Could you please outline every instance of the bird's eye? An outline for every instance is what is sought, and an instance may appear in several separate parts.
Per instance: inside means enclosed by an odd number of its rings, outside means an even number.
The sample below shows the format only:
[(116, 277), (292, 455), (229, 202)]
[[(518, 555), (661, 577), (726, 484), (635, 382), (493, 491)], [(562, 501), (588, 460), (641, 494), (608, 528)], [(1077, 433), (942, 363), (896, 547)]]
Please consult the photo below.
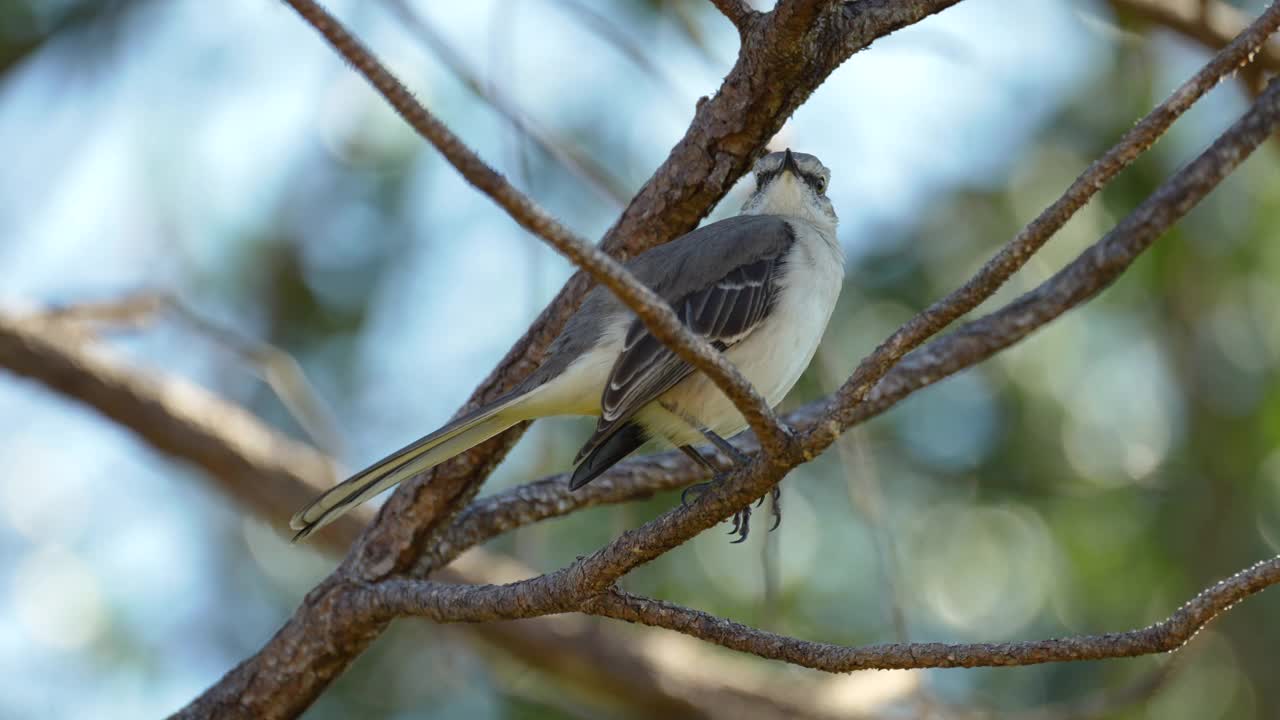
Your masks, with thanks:
[(816, 188), (819, 193), (824, 193), (827, 185), (827, 179), (822, 177), (817, 177)]

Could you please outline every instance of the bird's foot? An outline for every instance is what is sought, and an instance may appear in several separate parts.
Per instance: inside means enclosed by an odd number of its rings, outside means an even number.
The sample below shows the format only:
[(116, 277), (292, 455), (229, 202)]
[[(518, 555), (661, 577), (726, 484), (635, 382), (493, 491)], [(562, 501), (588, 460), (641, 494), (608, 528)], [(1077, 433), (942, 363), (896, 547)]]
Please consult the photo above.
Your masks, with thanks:
[[(732, 519), (732, 527), (728, 534), (738, 536), (730, 544), (740, 544), (746, 540), (750, 532), (750, 523), (753, 510), (749, 504), (736, 512)], [(681, 501), (683, 506), (688, 507), (700, 497), (723, 481), (723, 476), (718, 476), (710, 481), (689, 486), (682, 492)], [(781, 522), (780, 488), (775, 485), (770, 491), (768, 496), (771, 500), (771, 507), (774, 520), (768, 532), (778, 529)], [(766, 500), (764, 495), (753, 504), (758, 507)]]
[[(738, 536), (736, 540), (731, 541), (731, 544), (738, 544), (744, 542), (750, 534), (750, 521), (752, 513), (752, 505), (748, 505), (736, 512), (733, 518), (733, 526), (729, 534)], [(781, 512), (780, 501), (781, 495), (780, 488), (775, 485), (770, 491), (768, 496), (771, 501), (771, 508), (774, 520), (768, 532), (772, 532), (778, 528), (781, 522)], [(764, 495), (753, 504), (758, 508), (765, 500)]]
[(694, 484), (690, 485), (684, 489), (681, 495), (681, 503), (683, 507), (688, 508), (703, 495), (717, 485), (723, 480), (723, 476), (718, 474), (709, 481)]

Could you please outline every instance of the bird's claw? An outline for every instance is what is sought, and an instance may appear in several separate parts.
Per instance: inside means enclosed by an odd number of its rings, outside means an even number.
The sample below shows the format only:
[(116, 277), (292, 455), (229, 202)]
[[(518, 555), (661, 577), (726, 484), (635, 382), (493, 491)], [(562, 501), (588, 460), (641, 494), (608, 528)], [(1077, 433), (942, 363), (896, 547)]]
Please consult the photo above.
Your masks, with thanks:
[[(683, 507), (687, 508), (720, 480), (718, 478), (714, 478), (708, 482), (697, 483), (689, 486), (684, 489), (681, 495), (681, 503)], [(694, 497), (690, 501), (690, 495)]]
[(738, 539), (731, 541), (731, 544), (739, 544), (745, 542), (749, 534), (750, 528), (750, 518), (752, 513), (751, 506), (747, 505), (734, 514), (734, 526), (730, 533), (731, 535), (736, 534)]
[[(746, 540), (750, 531), (750, 520), (752, 513), (752, 506), (749, 504), (734, 514), (733, 526), (729, 534), (739, 536), (730, 544), (739, 544)], [(767, 532), (772, 532), (779, 527), (782, 519), (780, 502), (781, 494), (779, 486), (773, 486), (768, 496), (771, 500), (771, 508), (773, 516), (773, 523)], [(766, 496), (762, 496), (754, 505), (758, 508), (764, 501)]]
[[(750, 532), (750, 521), (752, 513), (752, 504), (748, 504), (733, 515), (732, 524), (728, 534), (737, 537), (731, 544), (738, 544), (745, 542)], [(691, 485), (684, 489), (681, 496), (681, 505), (687, 508), (706, 492), (722, 481), (722, 477), (718, 476), (710, 481)], [(770, 491), (768, 496), (771, 501), (771, 509), (774, 521), (767, 532), (772, 532), (779, 527), (782, 519), (781, 510), (781, 492), (779, 487), (775, 486)], [(766, 500), (764, 495), (753, 504), (758, 507)]]
[(782, 518), (780, 501), (781, 497), (780, 487), (775, 485), (770, 492), (772, 504), (772, 513), (775, 520), (769, 530), (770, 533), (777, 529), (780, 525)]

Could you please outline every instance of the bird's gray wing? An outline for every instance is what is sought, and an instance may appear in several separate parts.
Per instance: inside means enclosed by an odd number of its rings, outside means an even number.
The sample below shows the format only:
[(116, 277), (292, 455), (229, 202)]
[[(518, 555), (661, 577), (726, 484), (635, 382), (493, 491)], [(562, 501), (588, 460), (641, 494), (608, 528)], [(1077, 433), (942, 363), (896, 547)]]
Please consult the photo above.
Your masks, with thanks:
[[(781, 257), (793, 244), (796, 236), (788, 221), (778, 216), (762, 215), (742, 215), (710, 223), (672, 241), (646, 251), (623, 263), (630, 273), (678, 310), (684, 298), (708, 287), (730, 270), (766, 257)], [(571, 316), (565, 328), (549, 348), (546, 360), (523, 384), (523, 390), (530, 390), (557, 377), (605, 337), (618, 322), (630, 322), (635, 316), (606, 288), (598, 285), (588, 294), (579, 310)]]
[[(769, 316), (775, 301), (785, 253), (790, 246), (790, 231), (785, 225), (781, 228), (785, 241), (749, 248), (737, 247), (732, 250), (747, 262), (732, 264), (733, 255), (719, 257), (726, 271), (703, 282), (700, 287), (669, 301), (680, 319), (687, 327), (722, 351), (742, 341)], [(579, 460), (588, 455), (641, 409), (693, 372), (693, 368), (651, 334), (637, 318), (629, 327), (621, 352), (612, 369), (601, 398), (602, 414), (596, 430), (580, 452)], [(669, 287), (689, 284), (685, 282), (666, 283)], [(673, 273), (688, 272), (671, 267)]]

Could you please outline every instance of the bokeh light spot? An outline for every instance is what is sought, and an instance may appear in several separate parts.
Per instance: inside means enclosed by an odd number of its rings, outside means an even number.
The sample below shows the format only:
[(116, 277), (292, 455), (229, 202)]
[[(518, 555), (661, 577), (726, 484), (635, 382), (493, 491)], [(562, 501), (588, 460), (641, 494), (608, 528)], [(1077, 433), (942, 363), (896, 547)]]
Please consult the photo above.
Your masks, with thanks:
[(72, 554), (62, 549), (46, 548), (27, 555), (16, 568), (13, 579), (12, 600), (15, 614), (24, 628), (34, 640), (52, 648), (64, 650), (80, 650), (94, 640), (107, 626), (107, 618), (97, 579), (86, 565)]

